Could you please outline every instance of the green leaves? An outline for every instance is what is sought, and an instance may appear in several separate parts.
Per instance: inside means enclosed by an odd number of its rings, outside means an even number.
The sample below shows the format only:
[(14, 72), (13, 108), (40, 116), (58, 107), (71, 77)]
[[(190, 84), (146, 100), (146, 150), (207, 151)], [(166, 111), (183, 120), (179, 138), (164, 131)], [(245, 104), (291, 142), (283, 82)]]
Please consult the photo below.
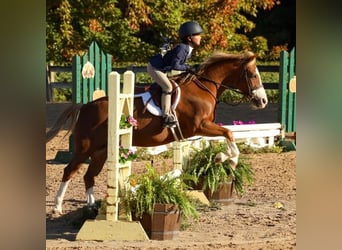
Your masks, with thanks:
[(186, 218), (193, 217), (197, 217), (198, 215), (194, 205), (186, 193), (187, 189), (183, 179), (189, 177), (186, 175), (182, 175), (175, 177), (167, 175), (160, 176), (152, 166), (148, 165), (146, 167), (147, 172), (139, 175), (130, 175), (129, 180), (132, 188), (127, 193), (126, 201), (128, 205), (128, 210), (134, 212), (136, 217), (141, 217), (143, 213), (152, 214), (155, 203), (168, 204), (174, 204), (179, 206), (183, 214)]
[(159, 51), (158, 47), (162, 41), (159, 36), (160, 32), (172, 39), (174, 43), (178, 42), (178, 30), (181, 23), (190, 20), (194, 20), (200, 23), (204, 30), (202, 42), (202, 46), (194, 52), (192, 59), (200, 61), (215, 50), (229, 50), (234, 52), (249, 49), (259, 53), (267, 50), (267, 44), (262, 40), (262, 46), (255, 42), (260, 40), (246, 37), (246, 32), (250, 32), (256, 26), (248, 17), (257, 15), (259, 9), (271, 9), (277, 1), (273, 0), (251, 1), (223, 0), (219, 1), (213, 0), (200, 1), (194, 0), (179, 1), (159, 0), (88, 0), (84, 1), (76, 0), (63, 0), (61, 1), (47, 1), (46, 7), (47, 13), (47, 60), (58, 63), (71, 62), (72, 56), (84, 52), (88, 47), (92, 40), (96, 40), (107, 53), (112, 54), (115, 61), (146, 62), (150, 56)]
[[(219, 163), (215, 163), (215, 158), (218, 153), (227, 151), (227, 144), (215, 141), (211, 141), (209, 146), (204, 146), (203, 144), (203, 149), (194, 149), (194, 152), (191, 154), (189, 162), (187, 166), (185, 166), (184, 173), (192, 175), (199, 181), (203, 181), (202, 189), (204, 190), (208, 187), (212, 193), (218, 189), (219, 184), (228, 181), (231, 177), (235, 184), (235, 189), (238, 194), (242, 195), (245, 191), (244, 186), (252, 184), (253, 182), (254, 173), (252, 167), (247, 162), (241, 154), (239, 160), (237, 167), (234, 171), (230, 164), (229, 160)], [(192, 180), (187, 184), (196, 183), (197, 185), (197, 181)]]

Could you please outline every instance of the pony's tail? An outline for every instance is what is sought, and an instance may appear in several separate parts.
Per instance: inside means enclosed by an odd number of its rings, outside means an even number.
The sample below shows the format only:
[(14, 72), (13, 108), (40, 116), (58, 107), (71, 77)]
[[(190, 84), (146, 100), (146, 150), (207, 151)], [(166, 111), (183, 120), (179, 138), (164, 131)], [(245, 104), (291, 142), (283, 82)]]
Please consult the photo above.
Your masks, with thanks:
[(46, 142), (50, 141), (53, 137), (54, 138), (61, 129), (64, 124), (71, 118), (70, 128), (69, 126), (68, 131), (64, 136), (64, 137), (69, 134), (70, 131), (74, 128), (77, 121), (78, 115), (80, 110), (83, 105), (84, 104), (73, 104), (70, 106), (65, 110), (63, 112), (58, 118), (52, 127), (47, 131), (46, 136)]

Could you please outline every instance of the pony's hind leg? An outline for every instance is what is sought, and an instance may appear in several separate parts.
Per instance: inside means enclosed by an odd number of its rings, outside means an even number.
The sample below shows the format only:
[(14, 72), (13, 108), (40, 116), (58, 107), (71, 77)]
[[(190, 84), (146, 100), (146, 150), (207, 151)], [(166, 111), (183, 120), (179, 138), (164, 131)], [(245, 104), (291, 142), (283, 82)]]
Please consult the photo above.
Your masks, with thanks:
[(86, 190), (87, 200), (87, 205), (90, 206), (94, 206), (95, 204), (95, 199), (94, 192), (93, 188), (95, 184), (95, 178), (101, 171), (103, 167), (107, 157), (107, 152), (106, 147), (102, 149), (95, 152), (91, 155), (91, 161), (87, 171), (85, 175), (84, 176), (84, 181)]
[(70, 162), (64, 169), (63, 178), (62, 176), (62, 181), (55, 197), (55, 206), (53, 210), (54, 213), (58, 213), (61, 214), (63, 213), (62, 209), (62, 205), (66, 191), (71, 179), (79, 168), (80, 168), (85, 161), (87, 157), (88, 156), (82, 155), (75, 155)]

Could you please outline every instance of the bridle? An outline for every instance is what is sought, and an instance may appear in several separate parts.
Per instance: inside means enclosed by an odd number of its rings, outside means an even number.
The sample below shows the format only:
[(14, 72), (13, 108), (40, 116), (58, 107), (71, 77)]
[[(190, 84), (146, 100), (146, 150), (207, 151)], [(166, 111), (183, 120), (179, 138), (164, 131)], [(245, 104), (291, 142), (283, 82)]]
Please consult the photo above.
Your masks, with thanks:
[[(208, 91), (210, 95), (212, 95), (216, 101), (217, 102), (218, 101), (216, 95), (213, 94), (211, 90), (200, 81), (200, 79), (202, 79), (209, 82), (214, 84), (217, 92), (220, 87), (231, 90), (244, 96), (245, 96), (247, 95), (240, 90), (236, 88), (223, 84), (223, 83), (225, 79), (220, 83), (202, 75), (196, 73), (192, 73), (197, 77), (192, 80), (199, 86), (199, 87)], [(247, 84), (248, 90), (248, 96), (247, 96), (249, 99), (253, 99), (255, 94), (256, 90), (263, 87), (263, 85), (262, 84), (256, 88), (252, 88), (252, 82), (251, 78), (257, 77), (256, 76), (256, 74), (251, 75), (253, 76), (248, 76), (248, 73), (246, 67), (245, 67), (242, 73), (243, 73)]]

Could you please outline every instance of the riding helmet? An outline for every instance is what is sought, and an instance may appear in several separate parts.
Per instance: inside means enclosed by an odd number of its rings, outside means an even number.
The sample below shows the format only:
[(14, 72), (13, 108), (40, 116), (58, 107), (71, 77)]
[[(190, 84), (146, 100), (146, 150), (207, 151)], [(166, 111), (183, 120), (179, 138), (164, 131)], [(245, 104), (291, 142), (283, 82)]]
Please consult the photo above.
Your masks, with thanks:
[(189, 21), (182, 24), (179, 29), (179, 36), (181, 40), (183, 40), (187, 37), (193, 35), (202, 33), (203, 31), (200, 25), (196, 22), (192, 21)]

